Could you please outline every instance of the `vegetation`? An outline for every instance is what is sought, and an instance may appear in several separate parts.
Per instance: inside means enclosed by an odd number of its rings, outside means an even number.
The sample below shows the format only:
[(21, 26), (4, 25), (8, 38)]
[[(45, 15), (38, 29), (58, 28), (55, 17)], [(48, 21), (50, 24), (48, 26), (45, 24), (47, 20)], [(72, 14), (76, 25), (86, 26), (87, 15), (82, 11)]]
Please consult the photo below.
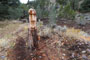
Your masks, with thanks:
[(56, 24), (56, 9), (55, 8), (56, 6), (57, 5), (52, 3), (50, 8), (49, 15), (49, 24), (53, 25)]
[(72, 9), (70, 3), (69, 3), (63, 7), (63, 5), (61, 5), (61, 8), (59, 10), (59, 15), (61, 18), (74, 19), (75, 18), (75, 14), (76, 14), (75, 10)]
[[(0, 60), (89, 60), (90, 58), (90, 21), (90, 13), (86, 13), (89, 12), (90, 12), (90, 1), (88, 0), (36, 0), (32, 1), (28, 0), (29, 1), (25, 4), (21, 3), (20, 0), (0, 0)], [(30, 8), (34, 8), (36, 10), (37, 20), (38, 21), (30, 21), (30, 23), (27, 22), (29, 16), (28, 11)], [(33, 20), (34, 16), (33, 18), (30, 18)], [(25, 1), (27, 0), (23, 0)], [(33, 25), (33, 29), (32, 27)]]
[[(16, 11), (18, 10), (16, 8), (18, 8), (20, 4), (19, 0), (2, 0), (0, 1), (0, 19), (3, 19), (4, 18), (4, 19), (8, 19), (13, 10)], [(14, 10), (15, 9), (15, 10)], [(9, 11), (8, 10), (9, 10)], [(11, 11), (12, 10), (12, 11)], [(10, 11), (11, 11), (11, 12)]]
[[(32, 7), (32, 6), (36, 9), (38, 18), (41, 18), (39, 19), (44, 18), (50, 18), (51, 19), (51, 16), (52, 18), (54, 21), (55, 19), (53, 17), (56, 15), (58, 15), (58, 17), (69, 19), (74, 19), (76, 14), (76, 11), (83, 12), (89, 12), (90, 10), (90, 3), (89, 5), (90, 1), (88, 0), (66, 0), (68, 1), (64, 0), (56, 0), (56, 2), (53, 2), (57, 5), (56, 6), (52, 5), (54, 6), (50, 5), (52, 4), (50, 0), (36, 0), (31, 2), (28, 0), (28, 3), (26, 4), (19, 3), (21, 2), (18, 0), (4, 0), (6, 1), (2, 0), (0, 2), (0, 17), (1, 21), (3, 19), (17, 19), (23, 17), (27, 18), (28, 14), (28, 9)], [(60, 10), (55, 14), (54, 12), (55, 10), (56, 12), (58, 8)], [(54, 11), (53, 10), (54, 7)], [(52, 15), (54, 16), (52, 16), (51, 15)]]
[(37, 13), (38, 18), (44, 18), (48, 17), (49, 12), (48, 9), (49, 4), (49, 0), (36, 0), (36, 6), (35, 6)]
[(81, 4), (80, 11), (83, 12), (90, 12), (90, 0), (83, 0), (85, 1)]

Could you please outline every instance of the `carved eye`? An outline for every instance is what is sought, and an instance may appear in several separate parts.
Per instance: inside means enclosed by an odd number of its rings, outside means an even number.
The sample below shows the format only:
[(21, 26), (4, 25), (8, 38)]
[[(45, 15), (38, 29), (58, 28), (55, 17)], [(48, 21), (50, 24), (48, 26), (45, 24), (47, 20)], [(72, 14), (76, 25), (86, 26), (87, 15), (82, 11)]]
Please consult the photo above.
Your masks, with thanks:
[(30, 10), (29, 14), (32, 15), (32, 10)]
[(30, 10), (29, 13), (31, 15), (36, 15), (36, 11), (32, 10)]

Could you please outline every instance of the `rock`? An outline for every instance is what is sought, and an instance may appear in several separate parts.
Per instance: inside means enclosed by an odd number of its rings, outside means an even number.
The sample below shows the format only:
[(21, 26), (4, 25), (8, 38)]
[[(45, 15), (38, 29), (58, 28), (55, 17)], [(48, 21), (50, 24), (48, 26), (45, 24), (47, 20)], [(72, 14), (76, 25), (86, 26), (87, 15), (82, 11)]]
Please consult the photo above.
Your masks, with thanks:
[(42, 56), (39, 56), (39, 58), (42, 58)]
[(64, 57), (66, 54), (63, 54)]
[(75, 53), (72, 53), (72, 57), (74, 58), (75, 57)]
[(83, 54), (87, 52), (86, 51), (82, 51)]
[(10, 22), (16, 24), (17, 23), (21, 23), (21, 21), (16, 20), (12, 20), (12, 22)]
[(68, 28), (66, 26), (62, 27), (63, 26), (56, 26), (58, 27), (54, 28), (54, 32), (61, 32), (59, 31), (65, 32)]
[(86, 55), (82, 55), (82, 58), (86, 60), (88, 60), (88, 57)]
[(86, 49), (88, 50), (86, 51), (90, 53), (90, 49)]
[(4, 57), (6, 56), (1, 56), (2, 59), (6, 58)]
[(90, 36), (88, 33), (84, 33), (83, 36), (88, 37)]
[(81, 13), (77, 14), (75, 18), (77, 19), (75, 20), (77, 24), (82, 25), (80, 26), (84, 25), (83, 26), (87, 23), (87, 19), (86, 21), (84, 14)]

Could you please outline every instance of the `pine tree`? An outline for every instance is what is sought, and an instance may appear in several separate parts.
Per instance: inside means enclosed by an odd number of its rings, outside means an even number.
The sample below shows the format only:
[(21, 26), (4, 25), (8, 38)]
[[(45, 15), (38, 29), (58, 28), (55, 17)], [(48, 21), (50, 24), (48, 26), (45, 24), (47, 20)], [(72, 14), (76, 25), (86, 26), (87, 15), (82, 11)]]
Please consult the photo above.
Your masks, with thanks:
[(11, 15), (9, 14), (13, 11), (10, 12), (9, 10), (10, 8), (14, 10), (14, 11), (17, 10), (16, 7), (17, 9), (20, 5), (20, 1), (18, 0), (0, 0), (0, 19), (6, 19), (11, 18), (9, 16)]
[(84, 0), (84, 1), (81, 5), (80, 11), (83, 12), (90, 12), (90, 0)]
[(8, 14), (8, 9), (7, 11), (8, 8), (7, 3), (8, 5), (8, 0), (0, 0), (0, 19), (5, 18), (6, 18)]

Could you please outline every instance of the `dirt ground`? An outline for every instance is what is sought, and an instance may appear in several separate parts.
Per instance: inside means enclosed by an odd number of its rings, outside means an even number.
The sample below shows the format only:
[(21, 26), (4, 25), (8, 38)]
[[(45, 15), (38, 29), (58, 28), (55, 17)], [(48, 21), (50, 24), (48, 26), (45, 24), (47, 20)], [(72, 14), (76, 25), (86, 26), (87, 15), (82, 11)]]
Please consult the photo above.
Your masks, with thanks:
[[(0, 60), (90, 60), (90, 41), (80, 40), (76, 38), (66, 36), (62, 33), (63, 34), (52, 33), (54, 34), (50, 37), (41, 36), (41, 38), (38, 42), (38, 49), (34, 50), (31, 51), (30, 48), (27, 47), (26, 42), (28, 38), (27, 34), (29, 33), (27, 32), (24, 33), (25, 27), (24, 30), (23, 31), (23, 27), (27, 26), (27, 24), (21, 23), (20, 24), (14, 23), (12, 26), (12, 24), (4, 28), (5, 27), (0, 27), (4, 29), (4, 31), (1, 29), (2, 32), (0, 32), (1, 33), (3, 34), (0, 34), (1, 38), (9, 37), (8, 39), (15, 41), (13, 47), (12, 47), (5, 49), (5, 48), (1, 50), (0, 51)], [(79, 28), (86, 31), (90, 30), (89, 25), (90, 27), (90, 24), (88, 24), (85, 26), (81, 26), (79, 27), (78, 25), (71, 21), (62, 21), (64, 20), (60, 21), (57, 24), (62, 26), (67, 25), (65, 26)], [(14, 38), (9, 38), (13, 36), (11, 32), (20, 33), (21, 35), (22, 36), (17, 36), (17, 37), (13, 39)], [(20, 32), (15, 32), (18, 28), (20, 28), (19, 31)], [(43, 20), (46, 22), (47, 22), (47, 20)], [(6, 51), (6, 55), (4, 54)], [(7, 59), (3, 59), (5, 58), (7, 57)], [(10, 28), (15, 28), (13, 29)], [(10, 41), (9, 44), (11, 43)]]
[(16, 43), (14, 47), (14, 48), (9, 50), (8, 56), (10, 60), (89, 60), (90, 58), (90, 42), (81, 41), (76, 39), (67, 37), (59, 36), (57, 34), (51, 37), (52, 38), (46, 37), (41, 37), (41, 40), (38, 41), (39, 47), (38, 49), (31, 51), (29, 51), (31, 50), (27, 48), (25, 44), (25, 39), (21, 38), (23, 37), (19, 37), (16, 39)]

